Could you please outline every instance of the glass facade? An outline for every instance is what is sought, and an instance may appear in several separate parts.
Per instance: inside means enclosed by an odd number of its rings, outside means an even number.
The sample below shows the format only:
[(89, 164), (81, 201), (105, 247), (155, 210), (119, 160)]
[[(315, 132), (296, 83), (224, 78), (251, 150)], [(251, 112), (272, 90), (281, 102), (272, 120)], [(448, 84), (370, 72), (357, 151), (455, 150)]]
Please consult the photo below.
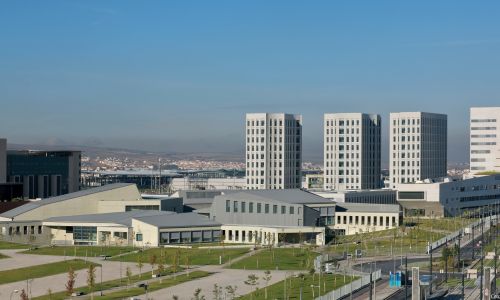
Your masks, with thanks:
[(90, 245), (97, 244), (97, 227), (75, 226), (73, 228), (73, 239), (75, 244), (78, 245)]
[(191, 243), (214, 242), (218, 242), (220, 239), (220, 234), (221, 236), (220, 230), (198, 230), (194, 231), (169, 232), (160, 232), (159, 244), (162, 245), (168, 244)]

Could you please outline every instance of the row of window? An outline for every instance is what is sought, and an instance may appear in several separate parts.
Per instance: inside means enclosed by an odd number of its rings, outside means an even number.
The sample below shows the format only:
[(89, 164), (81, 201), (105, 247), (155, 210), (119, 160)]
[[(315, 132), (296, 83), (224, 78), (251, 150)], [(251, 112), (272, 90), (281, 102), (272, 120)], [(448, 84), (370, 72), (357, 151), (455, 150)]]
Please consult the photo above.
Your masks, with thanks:
[[(337, 216), (337, 224), (352, 225), (385, 226), (397, 226), (396, 219), (396, 217), (370, 216), (356, 216)], [(385, 222), (384, 224), (384, 220), (385, 218)], [(389, 222), (392, 221), (392, 223)]]
[(19, 235), (23, 234), (24, 235), (33, 235), (37, 234), (39, 235), (43, 233), (42, 226), (40, 225), (36, 226), (23, 226), (9, 227), (8, 230), (8, 234), (11, 235)]
[[(239, 213), (237, 212), (246, 213), (247, 211), (247, 202), (243, 201), (236, 201), (226, 200), (226, 212)], [(256, 213), (262, 213), (269, 214), (270, 212), (271, 205), (266, 203), (264, 205), (264, 210), (262, 210), (262, 203), (258, 202), (256, 204)], [(248, 202), (248, 213), (254, 213), (254, 202)], [(288, 206), (288, 214), (292, 215), (295, 214), (295, 206)], [(280, 209), (281, 214), (287, 214), (287, 206), (281, 204)], [(272, 205), (272, 214), (278, 214), (279, 205)], [(297, 212), (300, 216), (302, 209), (299, 205)], [(233, 208), (231, 212), (231, 207)], [(232, 201), (232, 206), (231, 204)]]
[(471, 123), (482, 123), (495, 122), (498, 120), (494, 119), (473, 119), (472, 118)]
[(471, 127), (471, 130), (495, 130), (498, 128), (496, 127)]

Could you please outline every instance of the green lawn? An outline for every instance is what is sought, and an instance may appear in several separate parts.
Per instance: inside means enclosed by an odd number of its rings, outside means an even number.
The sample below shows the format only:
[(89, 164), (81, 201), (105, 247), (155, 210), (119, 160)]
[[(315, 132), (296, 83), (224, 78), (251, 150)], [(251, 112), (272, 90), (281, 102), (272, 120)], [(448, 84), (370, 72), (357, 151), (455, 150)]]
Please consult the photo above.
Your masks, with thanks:
[(78, 270), (86, 268), (89, 266), (89, 262), (78, 259), (74, 260), (70, 260), (59, 262), (40, 265), (22, 268), (0, 271), (0, 284), (4, 284), (13, 282), (22, 281), (28, 279), (38, 278), (67, 272), (71, 266), (74, 270)]
[(0, 241), (0, 249), (27, 249), (31, 246), (24, 244), (20, 244), (3, 241)]
[(302, 249), (296, 248), (273, 248), (272, 250), (266, 249), (258, 252), (251, 256), (238, 261), (230, 265), (230, 268), (239, 269), (270, 270), (308, 270), (313, 267), (313, 261), (319, 254), (303, 247)]
[[(200, 278), (210, 275), (210, 273), (202, 271), (196, 271), (189, 274), (189, 276), (186, 274), (180, 275), (173, 278), (163, 279), (161, 283), (157, 281), (150, 283), (148, 287), (148, 292), (151, 292), (169, 287)], [(140, 295), (145, 294), (144, 288), (133, 287), (128, 290), (123, 290), (115, 292), (112, 292), (101, 297), (101, 296), (94, 297), (94, 299), (104, 300), (108, 300), (127, 299), (131, 297)]]
[(8, 258), (9, 257), (5, 255), (0, 253), (0, 259)]
[[(158, 260), (164, 259), (165, 264), (172, 264), (177, 252), (179, 259), (179, 265), (214, 265), (219, 264), (219, 257), (222, 256), (222, 261), (223, 263), (249, 252), (249, 249), (244, 248), (242, 249), (210, 249), (188, 248), (154, 248), (136, 253), (132, 253), (118, 257), (111, 258), (113, 259), (111, 260), (133, 262), (138, 262), (139, 258), (141, 259), (144, 264), (148, 264), (149, 260), (152, 255), (156, 255)], [(187, 257), (189, 261), (185, 261)]]
[[(351, 282), (351, 280), (355, 280), (359, 278), (346, 276), (344, 282), (344, 275), (332, 275), (330, 274), (321, 276), (321, 281), (320, 283), (318, 274), (314, 274), (314, 281), (312, 276), (308, 274), (302, 279), (296, 276), (287, 279), (286, 287), (287, 299), (300, 299), (300, 288), (302, 285), (302, 299), (305, 300), (313, 299), (318, 296), (319, 291), (323, 295), (331, 291)], [(280, 281), (268, 287), (268, 299), (284, 299), (285, 289), (285, 281)], [(265, 281), (262, 280), (262, 274), (258, 274), (254, 274), (260, 277), (259, 286), (259, 290), (239, 298), (243, 300), (248, 300), (265, 299)], [(314, 298), (313, 295), (313, 290), (310, 285), (314, 285)]]
[(49, 247), (44, 247), (31, 250), (24, 251), (23, 253), (27, 254), (48, 255), (64, 256), (81, 257), (97, 257), (103, 255), (113, 256), (137, 250), (131, 247), (117, 247), (113, 246), (109, 247), (93, 246), (53, 246)]
[[(113, 288), (130, 286), (132, 288), (137, 283), (151, 278), (151, 271), (147, 271), (140, 274), (135, 275), (131, 276), (130, 281), (125, 277), (121, 279), (112, 280), (101, 283), (97, 281), (95, 286), (94, 291), (105, 291)], [(65, 291), (54, 293), (51, 296), (47, 295), (33, 298), (33, 300), (62, 300), (67, 298), (67, 295)], [(77, 288), (74, 290), (89, 294), (90, 290), (87, 285), (84, 287)], [(163, 272), (163, 276), (172, 274), (173, 272), (172, 268), (168, 268)], [(96, 276), (98, 279), (100, 275), (100, 271), (98, 268), (96, 271)], [(150, 268), (146, 267), (142, 270), (147, 270)]]

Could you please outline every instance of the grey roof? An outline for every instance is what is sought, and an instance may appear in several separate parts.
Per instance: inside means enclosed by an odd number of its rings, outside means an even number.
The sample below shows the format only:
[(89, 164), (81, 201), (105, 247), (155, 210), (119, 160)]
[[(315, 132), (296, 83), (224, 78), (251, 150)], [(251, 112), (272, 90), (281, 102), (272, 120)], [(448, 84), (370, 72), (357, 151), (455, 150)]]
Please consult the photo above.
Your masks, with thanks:
[(54, 197), (46, 198), (36, 201), (32, 201), (29, 203), (24, 205), (0, 214), (1, 217), (12, 218), (24, 213), (32, 210), (41, 206), (59, 202), (94, 194), (133, 185), (135, 186), (135, 184), (129, 183), (115, 183), (97, 187), (83, 190), (76, 192)]
[(210, 220), (208, 217), (197, 214), (197, 213), (192, 212), (190, 213), (184, 213), (174, 214), (166, 216), (159, 216), (161, 215), (153, 216), (135, 217), (134, 219), (138, 220), (151, 225), (155, 226), (159, 228), (171, 228), (194, 227), (206, 227), (219, 226), (223, 224)]
[(216, 196), (223, 194), (227, 194), (241, 192), (240, 190), (183, 190), (178, 192), (180, 197), (182, 197), (184, 205), (205, 204), (211, 204)]
[(272, 200), (292, 204), (330, 204), (334, 203), (333, 201), (303, 190), (297, 189), (283, 189), (281, 190), (247, 190), (238, 192), (230, 195), (240, 198), (245, 199), (262, 200), (260, 201)]
[(387, 213), (396, 213), (400, 212), (400, 206), (397, 204), (376, 204), (356, 203), (337, 203), (335, 209), (338, 212), (343, 212), (347, 211), (360, 212)]
[(49, 218), (43, 221), (46, 222), (60, 222), (83, 223), (115, 223), (123, 225), (130, 227), (132, 223), (132, 218), (145, 217), (150, 216), (165, 217), (176, 213), (168, 211), (140, 210), (135, 211), (120, 212), (97, 214), (80, 215), (72, 216), (62, 216)]

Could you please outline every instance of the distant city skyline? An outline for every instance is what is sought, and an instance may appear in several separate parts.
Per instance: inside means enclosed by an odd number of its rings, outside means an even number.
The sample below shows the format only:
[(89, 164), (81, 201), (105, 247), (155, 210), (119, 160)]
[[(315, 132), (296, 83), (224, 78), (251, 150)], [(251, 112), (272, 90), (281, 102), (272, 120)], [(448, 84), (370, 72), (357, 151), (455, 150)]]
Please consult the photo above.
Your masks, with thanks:
[(136, 2), (68, 1), (41, 2), (32, 0), (28, 5), (16, 2), (4, 3), (0, 12), (0, 40), (0, 136), (8, 139), (9, 143), (100, 146), (163, 152), (236, 152), (245, 157), (245, 113), (277, 112), (303, 115), (303, 161), (323, 161), (323, 114), (328, 113), (361, 112), (380, 114), (382, 119), (382, 162), (388, 164), (389, 112), (421, 111), (448, 114), (448, 162), (469, 162), (469, 107), (499, 106), (500, 44), (500, 3), (492, 2), (482, 5), (465, 1), (425, 1), (413, 2), (381, 1), (360, 3), (319, 1), (314, 3), (298, 2), (209, 2), (186, 3), (156, 2), (148, 5)]

